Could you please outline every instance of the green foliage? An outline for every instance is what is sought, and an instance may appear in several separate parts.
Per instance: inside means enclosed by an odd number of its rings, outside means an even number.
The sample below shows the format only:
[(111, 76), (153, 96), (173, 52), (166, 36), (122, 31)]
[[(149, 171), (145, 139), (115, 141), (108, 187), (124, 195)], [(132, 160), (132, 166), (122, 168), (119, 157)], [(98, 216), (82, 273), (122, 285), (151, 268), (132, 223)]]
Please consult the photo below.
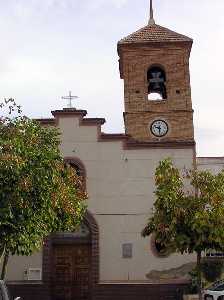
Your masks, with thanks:
[[(156, 197), (152, 214), (149, 219), (148, 223), (142, 233), (145, 236), (155, 233), (158, 240), (167, 247), (171, 247), (174, 251), (184, 253), (200, 252), (209, 249), (224, 250), (224, 244), (224, 170), (215, 176), (207, 171), (190, 171), (186, 177), (181, 176), (179, 170), (174, 167), (170, 159), (166, 159), (160, 162), (155, 174), (156, 189), (155, 193)], [(185, 191), (184, 181), (191, 186), (189, 191)]]
[(207, 259), (202, 262), (202, 272), (205, 279), (209, 282), (213, 282), (217, 280), (221, 277), (223, 269), (223, 261), (222, 261), (219, 259)]
[[(147, 236), (154, 233), (157, 241), (174, 252), (185, 253), (197, 253), (198, 282), (201, 287), (201, 252), (211, 249), (224, 251), (224, 170), (216, 175), (211, 174), (209, 171), (198, 171), (196, 170), (190, 171), (184, 176), (181, 175), (178, 169), (174, 167), (170, 159), (165, 159), (159, 163), (155, 174), (156, 192), (155, 190), (156, 199), (152, 213), (145, 228), (141, 231), (143, 236)], [(189, 190), (186, 192), (186, 186), (189, 186)]]
[(191, 294), (196, 294), (198, 289), (198, 273), (196, 268), (194, 269), (190, 272), (189, 273), (190, 277), (191, 275), (191, 284), (190, 284), (188, 293)]
[(80, 222), (85, 211), (85, 205), (83, 201), (86, 199), (86, 194), (83, 189), (81, 180), (70, 167), (65, 166), (59, 152), (59, 133), (57, 129), (52, 127), (43, 127), (37, 122), (26, 117), (20, 115), (20, 109), (11, 98), (0, 105), (1, 108), (8, 107), (10, 112), (19, 113), (14, 117), (1, 117), (0, 120), (0, 246), (1, 252), (20, 255), (29, 255), (42, 246), (43, 238), (53, 231), (60, 231), (73, 230)]

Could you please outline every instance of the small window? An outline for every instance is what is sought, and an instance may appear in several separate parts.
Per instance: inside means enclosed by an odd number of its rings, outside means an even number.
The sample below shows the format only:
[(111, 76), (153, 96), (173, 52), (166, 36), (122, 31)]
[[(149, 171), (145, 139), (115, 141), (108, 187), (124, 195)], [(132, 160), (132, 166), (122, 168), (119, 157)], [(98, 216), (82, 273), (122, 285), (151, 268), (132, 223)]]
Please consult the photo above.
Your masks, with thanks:
[(148, 99), (151, 100), (163, 100), (167, 99), (166, 86), (166, 76), (165, 72), (162, 68), (155, 66), (149, 69), (147, 73), (148, 89)]
[(74, 169), (75, 173), (79, 176), (79, 178), (83, 185), (83, 188), (86, 189), (86, 171), (84, 166), (82, 162), (77, 158), (65, 158), (64, 160), (65, 164), (70, 166), (70, 167)]
[(69, 164), (72, 168), (73, 169), (74, 169), (76, 173), (80, 178), (82, 175), (82, 171), (78, 165), (74, 163), (69, 163)]
[(153, 234), (151, 238), (151, 249), (154, 255), (158, 257), (168, 257), (171, 253), (170, 249), (167, 249), (165, 245), (164, 245), (155, 238), (157, 237)]
[(157, 251), (160, 255), (164, 253), (165, 251), (166, 253), (166, 247), (164, 245), (159, 242), (155, 240), (155, 247)]

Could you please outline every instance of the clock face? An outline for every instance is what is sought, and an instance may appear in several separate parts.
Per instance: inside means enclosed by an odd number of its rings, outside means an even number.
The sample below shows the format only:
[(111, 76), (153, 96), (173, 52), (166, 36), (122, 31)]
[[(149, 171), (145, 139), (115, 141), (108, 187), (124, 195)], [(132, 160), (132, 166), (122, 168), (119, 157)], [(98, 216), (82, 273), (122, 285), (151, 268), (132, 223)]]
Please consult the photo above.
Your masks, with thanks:
[(151, 125), (150, 129), (152, 134), (157, 137), (162, 137), (166, 135), (168, 131), (168, 125), (165, 121), (161, 120), (155, 120)]

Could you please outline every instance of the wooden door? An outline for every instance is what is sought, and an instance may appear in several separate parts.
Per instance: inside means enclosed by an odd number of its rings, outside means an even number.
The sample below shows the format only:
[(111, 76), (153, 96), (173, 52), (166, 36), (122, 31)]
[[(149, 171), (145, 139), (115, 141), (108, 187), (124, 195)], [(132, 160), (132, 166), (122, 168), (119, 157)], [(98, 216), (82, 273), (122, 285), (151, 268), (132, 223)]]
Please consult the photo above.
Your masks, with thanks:
[(52, 300), (90, 300), (90, 287), (91, 265), (91, 246), (88, 244), (84, 244), (82, 245), (54, 245), (53, 257), (52, 278)]

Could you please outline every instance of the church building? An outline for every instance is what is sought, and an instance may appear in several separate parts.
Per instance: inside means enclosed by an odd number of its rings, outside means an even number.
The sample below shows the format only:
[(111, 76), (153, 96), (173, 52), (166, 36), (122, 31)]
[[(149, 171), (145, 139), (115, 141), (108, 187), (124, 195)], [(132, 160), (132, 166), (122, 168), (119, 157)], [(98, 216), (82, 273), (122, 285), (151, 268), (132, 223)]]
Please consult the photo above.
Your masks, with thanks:
[(141, 233), (149, 216), (155, 199), (154, 192), (155, 188), (154, 175), (158, 162), (169, 156), (178, 168), (185, 169), (196, 168), (218, 170), (220, 163), (224, 163), (221, 158), (196, 158), (189, 66), (189, 61), (193, 39), (156, 24), (153, 17), (152, 2), (150, 20), (146, 26), (119, 41), (117, 46), (118, 52), (120, 77), (124, 83), (124, 119), (125, 133), (106, 134), (102, 132), (101, 127), (106, 120), (102, 118), (88, 118), (87, 111), (70, 108), (52, 111), (53, 118), (39, 120), (43, 126), (57, 126), (61, 133), (61, 152), (66, 162), (70, 163), (83, 178), (88, 195), (88, 210), (83, 223), (78, 231), (53, 234), (46, 239), (41, 251), (29, 257), (10, 257), (7, 275), (8, 284), (14, 296), (20, 296), (25, 300), (115, 300), (135, 300), (182, 299), (182, 293), (188, 282), (186, 278), (166, 275), (158, 280), (151, 275), (157, 271), (172, 270), (194, 261), (194, 256), (165, 253), (153, 236), (142, 238)]

